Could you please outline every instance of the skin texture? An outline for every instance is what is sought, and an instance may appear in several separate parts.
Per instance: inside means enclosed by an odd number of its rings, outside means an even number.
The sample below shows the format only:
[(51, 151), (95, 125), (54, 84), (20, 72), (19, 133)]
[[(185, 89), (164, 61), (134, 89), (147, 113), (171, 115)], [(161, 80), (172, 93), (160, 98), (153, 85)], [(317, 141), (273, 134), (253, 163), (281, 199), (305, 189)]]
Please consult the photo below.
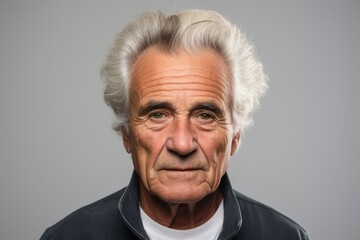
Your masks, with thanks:
[(218, 188), (221, 178), (226, 171), (229, 159), (239, 145), (240, 134), (234, 131), (231, 115), (232, 104), (230, 75), (224, 59), (213, 50), (205, 49), (195, 54), (190, 54), (182, 50), (172, 53), (165, 52), (155, 45), (143, 51), (134, 64), (130, 89), (130, 108), (129, 131), (123, 130), (123, 141), (127, 152), (131, 153), (135, 169), (140, 177), (140, 205), (149, 216), (161, 224), (176, 229), (189, 229), (200, 225), (208, 220), (216, 211), (222, 199), (221, 193)]

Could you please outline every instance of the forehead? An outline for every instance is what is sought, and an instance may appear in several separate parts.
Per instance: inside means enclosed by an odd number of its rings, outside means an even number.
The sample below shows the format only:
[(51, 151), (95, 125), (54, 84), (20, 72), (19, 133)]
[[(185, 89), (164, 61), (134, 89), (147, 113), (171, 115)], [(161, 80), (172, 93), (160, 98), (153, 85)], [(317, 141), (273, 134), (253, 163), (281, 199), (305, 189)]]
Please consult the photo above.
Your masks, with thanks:
[(206, 96), (215, 98), (218, 100), (231, 99), (231, 81), (229, 69), (224, 59), (219, 54), (214, 51), (209, 49), (205, 49), (195, 53), (189, 53), (181, 49), (175, 53), (171, 53), (165, 52), (157, 47), (153, 46), (148, 48), (139, 56), (134, 65), (131, 78), (131, 93), (132, 97), (137, 96), (140, 101), (149, 98), (157, 96), (158, 97), (174, 96), (180, 92), (184, 95), (197, 96)]

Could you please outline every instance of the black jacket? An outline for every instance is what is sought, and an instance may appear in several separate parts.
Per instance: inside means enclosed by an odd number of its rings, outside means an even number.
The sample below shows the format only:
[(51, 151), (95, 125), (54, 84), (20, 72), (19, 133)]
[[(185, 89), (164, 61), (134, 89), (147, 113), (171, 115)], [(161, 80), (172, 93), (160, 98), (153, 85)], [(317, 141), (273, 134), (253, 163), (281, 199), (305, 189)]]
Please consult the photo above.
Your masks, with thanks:
[[(112, 240), (119, 239), (123, 240), (140, 239), (149, 239), (143, 227), (140, 216), (138, 191), (139, 187), (138, 176), (134, 173), (128, 187), (121, 190), (92, 204), (79, 209), (45, 231), (40, 240)], [(222, 231), (218, 239), (265, 240), (308, 240), (308, 237), (304, 229), (290, 219), (276, 211), (233, 190), (225, 173), (220, 185), (224, 198), (224, 222)]]

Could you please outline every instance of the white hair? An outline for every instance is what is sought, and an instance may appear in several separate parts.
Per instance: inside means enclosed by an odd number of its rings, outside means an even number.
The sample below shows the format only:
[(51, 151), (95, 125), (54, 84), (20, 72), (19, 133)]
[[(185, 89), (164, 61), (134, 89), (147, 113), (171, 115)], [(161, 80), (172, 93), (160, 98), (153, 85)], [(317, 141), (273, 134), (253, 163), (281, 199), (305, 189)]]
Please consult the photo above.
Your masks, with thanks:
[(247, 127), (252, 124), (254, 111), (259, 107), (259, 99), (265, 92), (267, 88), (267, 78), (263, 70), (263, 66), (257, 59), (255, 55), (255, 48), (238, 28), (216, 12), (203, 10), (185, 10), (169, 15), (156, 11), (145, 13), (122, 30), (117, 37), (113, 46), (109, 51), (106, 61), (102, 69), (101, 74), (105, 84), (104, 98), (106, 103), (113, 108), (116, 118), (114, 129), (120, 133), (123, 126), (127, 127), (129, 116), (129, 90), (132, 67), (138, 56), (149, 46), (157, 45), (169, 51), (175, 51), (180, 48), (190, 52), (195, 52), (205, 48), (213, 49), (223, 57), (231, 71), (233, 94), (232, 119), (237, 130), (242, 132)]

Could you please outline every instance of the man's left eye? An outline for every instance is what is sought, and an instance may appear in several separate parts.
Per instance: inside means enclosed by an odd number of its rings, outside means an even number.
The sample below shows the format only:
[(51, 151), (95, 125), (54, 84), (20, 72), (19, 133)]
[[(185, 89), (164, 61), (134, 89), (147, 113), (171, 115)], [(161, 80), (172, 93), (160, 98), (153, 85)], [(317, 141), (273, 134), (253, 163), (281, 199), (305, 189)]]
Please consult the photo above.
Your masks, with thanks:
[(211, 118), (210, 114), (204, 113), (202, 113), (198, 116), (202, 119), (207, 120)]

